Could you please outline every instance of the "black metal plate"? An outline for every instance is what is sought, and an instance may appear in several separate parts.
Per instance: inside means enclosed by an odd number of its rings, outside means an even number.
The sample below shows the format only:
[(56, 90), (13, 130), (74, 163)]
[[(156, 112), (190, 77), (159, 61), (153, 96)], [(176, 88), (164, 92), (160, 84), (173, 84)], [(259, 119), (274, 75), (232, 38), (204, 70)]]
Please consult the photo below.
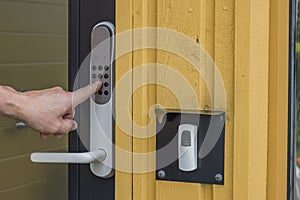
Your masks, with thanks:
[[(180, 112), (166, 112), (163, 117), (157, 117), (156, 128), (157, 126), (156, 145), (156, 179), (159, 180), (170, 181), (189, 182), (207, 184), (213, 184), (224, 185), (224, 145), (225, 123), (225, 113), (223, 112), (208, 114), (210, 113), (192, 113), (188, 112), (184, 113)], [(185, 172), (180, 170), (178, 164), (178, 135), (177, 133), (179, 124), (193, 124), (198, 126), (197, 148), (198, 156), (198, 169), (191, 172)], [(216, 144), (211, 146), (211, 149), (208, 154), (203, 153), (203, 146), (207, 147), (207, 143), (210, 139), (210, 144)], [(166, 175), (164, 177), (157, 175), (162, 172)]]

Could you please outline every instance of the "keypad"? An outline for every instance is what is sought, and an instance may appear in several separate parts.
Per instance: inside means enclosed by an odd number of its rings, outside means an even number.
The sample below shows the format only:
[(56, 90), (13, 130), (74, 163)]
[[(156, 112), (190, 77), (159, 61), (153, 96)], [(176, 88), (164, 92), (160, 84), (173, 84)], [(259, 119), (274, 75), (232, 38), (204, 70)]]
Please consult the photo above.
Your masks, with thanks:
[[(99, 27), (95, 29), (94, 28), (91, 40), (91, 46), (93, 50), (91, 53), (91, 67), (90, 65), (91, 72), (90, 74), (91, 82), (95, 82), (99, 80), (102, 81), (102, 87), (100, 91), (93, 96), (93, 98), (97, 104), (105, 104), (110, 101), (112, 95), (111, 93), (113, 85), (113, 69), (114, 65), (111, 62), (111, 47), (112, 49), (111, 43), (106, 39), (110, 37), (110, 33), (106, 27)], [(100, 46), (97, 45), (100, 44)]]
[(102, 86), (101, 90), (96, 94), (95, 95), (96, 100), (97, 100), (103, 103), (107, 102), (107, 101), (110, 97), (110, 93), (111, 89), (110, 84), (111, 80), (110, 79), (111, 69), (110, 71), (110, 66), (105, 66), (99, 65), (98, 67), (94, 65), (91, 68), (91, 74), (92, 82), (94, 82), (100, 80), (101, 80), (103, 85)]

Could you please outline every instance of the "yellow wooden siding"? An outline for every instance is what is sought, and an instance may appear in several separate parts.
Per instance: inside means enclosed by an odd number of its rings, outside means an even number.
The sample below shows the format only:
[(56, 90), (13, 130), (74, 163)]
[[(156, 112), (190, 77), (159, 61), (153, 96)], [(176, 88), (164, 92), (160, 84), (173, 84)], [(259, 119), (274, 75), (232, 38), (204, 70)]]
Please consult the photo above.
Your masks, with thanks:
[[(180, 1), (172, 1), (158, 0), (158, 26), (169, 29), (175, 30), (188, 36), (196, 42), (198, 40), (200, 45), (204, 47), (213, 58), (214, 55), (214, 23), (215, 13), (214, 9), (215, 1), (189, 1), (184, 4)], [(173, 55), (167, 52), (162, 51), (158, 51), (158, 63), (166, 65), (178, 71), (190, 82), (196, 95), (200, 105), (198, 106), (202, 109), (211, 109), (211, 104), (209, 94), (206, 88), (205, 83), (196, 71), (193, 72), (193, 67), (185, 60), (184, 60), (177, 55)], [(190, 199), (209, 199), (213, 194), (212, 186), (208, 185), (179, 183), (172, 183), (161, 181), (157, 181), (156, 186), (156, 199), (163, 200), (178, 200), (186, 197)], [(180, 109), (178, 103), (171, 100), (175, 97), (172, 93), (166, 93), (161, 87), (157, 87), (157, 103), (167, 108)], [(211, 82), (214, 79), (208, 77), (213, 74), (213, 71), (208, 67), (207, 67), (203, 78)], [(185, 99), (194, 98), (191, 94), (186, 94)], [(209, 58), (205, 57), (204, 59), (207, 59), (206, 63), (209, 64)], [(163, 79), (169, 76), (166, 73), (162, 78)], [(177, 81), (184, 81), (182, 78)], [(165, 39), (169, 38), (166, 34)], [(158, 68), (158, 73), (160, 73), (160, 69)], [(177, 44), (181, 44), (179, 40)], [(177, 45), (179, 49), (181, 45)], [(189, 194), (187, 195), (187, 190)]]
[[(133, 174), (133, 178), (127, 175), (126, 199), (147, 200), (153, 199), (162, 200), (203, 199), (208, 200), (275, 199), (284, 199), (286, 195), (286, 169), (287, 137), (286, 133), (287, 91), (288, 19), (288, 1), (272, 0), (268, 1), (252, 0), (223, 0), (213, 1), (199, 0), (177, 1), (159, 0), (153, 1), (147, 0), (143, 1), (127, 0), (126, 5), (131, 9), (123, 10), (117, 10), (117, 15), (126, 17), (127, 12), (127, 19), (117, 20), (117, 26), (123, 22), (132, 20), (133, 24), (127, 23), (126, 29), (133, 29), (147, 26), (168, 28), (186, 34), (205, 48), (216, 64), (222, 76), (226, 92), (226, 123), (225, 146), (225, 186), (219, 186), (161, 181), (156, 181), (153, 173), (145, 173)], [(149, 50), (144, 49), (133, 52), (133, 63), (127, 62), (135, 68), (141, 65), (155, 62), (166, 65), (180, 72), (189, 82), (193, 87), (199, 102), (200, 109), (209, 109), (221, 107), (222, 102), (211, 101), (204, 79), (210, 83), (214, 83), (215, 73), (208, 65), (205, 72), (201, 78), (185, 60), (169, 52)], [(149, 109), (152, 104), (156, 103), (169, 108), (179, 108), (179, 103), (172, 91), (163, 86), (144, 86), (135, 91), (133, 98), (133, 122), (143, 126), (149, 124)], [(153, 134), (155, 130), (150, 127), (145, 134), (133, 129), (133, 145), (132, 149), (133, 153), (151, 152), (155, 147), (154, 136), (146, 140), (138, 137)], [(146, 83), (151, 76), (158, 78), (169, 78), (170, 73), (157, 67), (148, 73), (133, 74), (133, 85), (141, 79)], [(153, 161), (150, 157), (141, 159), (133, 158), (133, 172), (151, 168)], [(147, 35), (137, 38), (133, 37), (133, 45), (147, 44)], [(216, 98), (219, 94), (216, 89), (211, 95)], [(164, 35), (164, 40), (160, 38), (160, 41), (168, 41), (168, 35)], [(204, 56), (204, 61), (209, 65), (209, 58)], [(177, 48), (182, 48), (178, 40)], [(132, 186), (132, 199), (129, 191)], [(123, 5), (118, 0), (116, 5)], [(192, 98), (188, 93), (186, 99)], [(123, 194), (124, 190), (116, 194)], [(119, 195), (117, 199), (123, 199)], [(160, 72), (166, 73), (161, 76)], [(279, 122), (286, 120), (283, 124)]]
[[(133, 156), (133, 199), (154, 199), (155, 195), (155, 182), (153, 181), (155, 178), (155, 172), (145, 173), (154, 165), (155, 161), (150, 156), (146, 156), (146, 153), (155, 151), (155, 138), (151, 136), (155, 130), (155, 126), (151, 126), (143, 132), (138, 129), (133, 128), (133, 150), (134, 154), (141, 155), (144, 153), (145, 156)], [(133, 123), (137, 124), (140, 126), (147, 126), (150, 122), (148, 114), (149, 108), (156, 102), (155, 87), (149, 85), (141, 87), (133, 93), (133, 105), (132, 109), (133, 115)], [(148, 0), (146, 1), (133, 1), (133, 11), (134, 15), (133, 22), (133, 30), (146, 27), (156, 27), (157, 23), (156, 18), (157, 0)], [(156, 63), (156, 50), (143, 49), (134, 51), (133, 56), (133, 70), (136, 68), (148, 63)], [(155, 76), (156, 69), (154, 66), (151, 70), (143, 70), (139, 73), (133, 73), (133, 88), (136, 88), (141, 79), (144, 83), (148, 83), (149, 76)], [(146, 31), (140, 35), (133, 34), (133, 48), (143, 45), (147, 46), (150, 43), (156, 42), (147, 40), (147, 37), (152, 37)], [(151, 38), (155, 39), (155, 35)]]
[[(233, 167), (234, 137), (235, 133), (234, 126), (235, 123), (234, 118), (235, 102), (234, 97), (235, 93), (234, 89), (235, 81), (234, 83), (235, 75), (235, 64), (234, 57), (235, 55), (234, 50), (235, 46), (234, 42), (235, 14), (235, 1), (215, 1), (215, 33), (214, 46), (215, 51), (214, 60), (221, 74), (224, 83), (226, 94), (226, 115), (225, 150), (225, 186), (213, 186), (213, 195), (207, 199), (212, 199), (219, 200), (217, 199), (232, 200), (233, 190)], [(223, 102), (214, 102), (217, 106)], [(218, 93), (215, 93), (215, 96), (218, 96)]]
[[(120, 200), (132, 200), (132, 188), (133, 187), (132, 178), (132, 124), (127, 124), (128, 133), (124, 132), (118, 125), (119, 121), (116, 118), (116, 136), (115, 140), (116, 148), (115, 190), (115, 199)], [(116, 32), (117, 36), (123, 32), (128, 31), (132, 29), (132, 7), (131, 0), (116, 0)], [(118, 58), (118, 54), (117, 52), (116, 67), (116, 82), (118, 82), (124, 74), (128, 73), (132, 68), (132, 53), (129, 53)], [(125, 106), (124, 100), (120, 94), (121, 98), (118, 98), (120, 92), (121, 95), (123, 91), (116, 90), (116, 113), (119, 113), (120, 106)], [(116, 53), (118, 50), (123, 48), (132, 49), (132, 43), (130, 42), (125, 44), (122, 42), (120, 42), (118, 37), (116, 37)], [(130, 92), (132, 89), (132, 80), (127, 81), (129, 82), (124, 83), (128, 87)], [(132, 36), (130, 33), (128, 41), (132, 40)]]
[(270, 48), (269, 89), (269, 134), (268, 157), (268, 178), (267, 199), (270, 200), (279, 200), (286, 199), (287, 195), (287, 154), (288, 144), (287, 146), (288, 137), (287, 133), (288, 127), (288, 81), (288, 69), (289, 43), (289, 1), (271, 0), (270, 11)]
[[(176, 30), (185, 34), (195, 40), (199, 39), (199, 44), (204, 47), (215, 62), (219, 69), (224, 82), (227, 96), (227, 108), (226, 113), (227, 117), (225, 147), (225, 186), (216, 186), (196, 184), (157, 182), (157, 186), (156, 199), (182, 199), (188, 189), (189, 191), (190, 199), (232, 199), (232, 168), (233, 110), (233, 99), (234, 49), (234, 1), (189, 1), (183, 5), (181, 1), (159, 1), (158, 10), (158, 17), (159, 27), (163, 27)], [(177, 57), (168, 55), (164, 52), (159, 52), (158, 57), (158, 62), (166, 64), (179, 71), (191, 82), (191, 85), (195, 85), (194, 89), (200, 103), (200, 109), (212, 109), (212, 104), (209, 94), (205, 87), (205, 83), (201, 77), (197, 77), (197, 73), (191, 71), (186, 63)], [(157, 93), (158, 103), (170, 108), (178, 108), (177, 105), (172, 105), (171, 96), (162, 91), (158, 88)], [(214, 69), (210, 66), (208, 55), (207, 58), (207, 66), (205, 70), (204, 78), (208, 84), (214, 84)], [(222, 102), (214, 102), (216, 107)], [(211, 96), (219, 95), (212, 93)], [(174, 191), (167, 193), (163, 191)]]
[(237, 1), (236, 5), (235, 50), (235, 87), (234, 126), (234, 147), (233, 180), (234, 184), (233, 195), (233, 199), (237, 200), (244, 199), (266, 199), (267, 175), (267, 147), (268, 125), (268, 94), (269, 50), (269, 1), (247, 0), (245, 1)]
[[(67, 89), (67, 61), (68, 57), (67, 53), (68, 49), (67, 37), (68, 23), (67, 0), (52, 1), (44, 0), (0, 0), (0, 84), (10, 85), (19, 90), (28, 90), (46, 88), (59, 85)], [(63, 200), (67, 199), (67, 165), (56, 165), (34, 164), (30, 162), (29, 157), (30, 153), (36, 151), (67, 151), (67, 137), (61, 140), (51, 138), (48, 140), (41, 140), (38, 134), (28, 128), (17, 129), (14, 124), (17, 121), (1, 117), (0, 122), (0, 199), (3, 200), (9, 199), (36, 200), (53, 198)]]

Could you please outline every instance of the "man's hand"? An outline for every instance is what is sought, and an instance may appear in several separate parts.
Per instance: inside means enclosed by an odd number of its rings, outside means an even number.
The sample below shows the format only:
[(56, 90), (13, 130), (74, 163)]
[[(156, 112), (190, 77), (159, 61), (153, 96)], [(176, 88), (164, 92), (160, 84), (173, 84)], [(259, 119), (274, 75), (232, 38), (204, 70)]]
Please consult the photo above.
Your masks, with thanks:
[(96, 82), (78, 90), (74, 92), (65, 92), (62, 88), (58, 87), (42, 90), (25, 92), (23, 93), (18, 93), (12, 90), (13, 94), (18, 94), (17, 100), (14, 101), (14, 108), (15, 112), (12, 112), (14, 117), (22, 121), (27, 125), (40, 133), (41, 138), (47, 138), (50, 134), (54, 134), (56, 138), (61, 138), (65, 134), (73, 130), (77, 129), (77, 123), (73, 120), (75, 113), (75, 107), (82, 103), (95, 93), (101, 88), (102, 84), (101, 82)]

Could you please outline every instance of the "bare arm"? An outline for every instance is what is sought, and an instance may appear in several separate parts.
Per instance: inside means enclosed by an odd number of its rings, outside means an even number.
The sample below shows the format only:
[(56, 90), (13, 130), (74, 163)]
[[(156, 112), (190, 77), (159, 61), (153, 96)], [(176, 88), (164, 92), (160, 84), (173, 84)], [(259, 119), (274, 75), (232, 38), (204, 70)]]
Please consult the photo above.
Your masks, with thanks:
[(62, 88), (58, 87), (42, 90), (23, 92), (16, 92), (13, 88), (6, 86), (0, 86), (0, 115), (17, 119), (23, 122), (28, 126), (39, 132), (42, 138), (47, 138), (49, 134), (53, 134), (58, 138), (62, 137), (64, 134), (76, 129), (78, 124), (73, 120), (75, 107), (83, 102), (100, 89), (102, 85), (100, 81), (80, 89), (74, 92), (65, 92)]

